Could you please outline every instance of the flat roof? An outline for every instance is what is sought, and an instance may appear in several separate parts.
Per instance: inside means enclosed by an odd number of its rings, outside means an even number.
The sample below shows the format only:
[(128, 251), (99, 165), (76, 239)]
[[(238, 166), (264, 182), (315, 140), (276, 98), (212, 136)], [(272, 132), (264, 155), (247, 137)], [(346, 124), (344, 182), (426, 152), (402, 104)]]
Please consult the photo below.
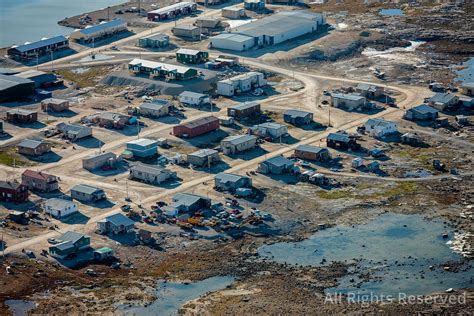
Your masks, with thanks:
[(198, 93), (190, 91), (184, 91), (178, 96), (183, 96), (195, 98), (200, 98), (207, 97), (208, 95), (200, 93)]
[(427, 114), (429, 113), (434, 114), (439, 112), (438, 110), (432, 107), (425, 104), (421, 104), (423, 105), (419, 105), (408, 110), (409, 111), (415, 111), (420, 113), (421, 114)]
[(268, 159), (265, 161), (263, 162), (279, 167), (287, 165), (291, 165), (295, 163), (291, 160), (280, 155), (281, 156), (276, 156)]
[(202, 52), (203, 51), (192, 49), (182, 48), (180, 49), (175, 53), (179, 54), (194, 55), (196, 55)]
[(259, 103), (254, 101), (248, 101), (246, 102), (240, 103), (236, 105), (229, 107), (229, 109), (233, 109), (242, 111), (243, 110), (247, 109), (252, 108), (259, 105)]
[(201, 157), (201, 158), (216, 154), (218, 151), (211, 149), (203, 149), (196, 151), (188, 155), (192, 156)]
[(194, 3), (188, 2), (180, 2), (168, 6), (150, 11), (147, 13), (160, 14), (166, 14), (174, 11), (178, 9), (181, 9), (186, 7), (190, 7), (195, 4)]
[(129, 63), (129, 65), (136, 66), (146, 67), (146, 68), (162, 70), (161, 69), (168, 71), (176, 71), (179, 73), (185, 73), (191, 69), (193, 68), (176, 65), (157, 62), (152, 61), (136, 58)]
[(8, 114), (11, 114), (16, 115), (14, 114), (21, 115), (26, 115), (24, 116), (31, 115), (37, 113), (36, 111), (27, 110), (21, 109), (12, 109), (7, 111)]
[(365, 100), (365, 97), (364, 97), (360, 95), (352, 94), (335, 93), (330, 95), (332, 96), (330, 97), (334, 98), (350, 100), (354, 101), (358, 101)]
[(236, 42), (241, 43), (249, 41), (254, 41), (254, 38), (250, 36), (240, 34), (230, 33), (221, 33), (221, 34), (214, 36), (210, 39), (223, 39)]
[(221, 172), (222, 173), (218, 173), (214, 178), (224, 182), (236, 182), (242, 179), (249, 179), (249, 177), (241, 175), (231, 173), (227, 173)]
[(167, 171), (169, 171), (160, 166), (154, 165), (147, 165), (139, 163), (134, 165), (131, 168), (131, 170), (134, 170), (151, 174), (160, 174)]
[(169, 36), (163, 33), (156, 33), (140, 38), (142, 39), (159, 40), (169, 39)]
[(234, 145), (236, 145), (252, 140), (256, 140), (257, 138), (256, 136), (252, 135), (237, 135), (233, 136), (229, 136), (223, 139), (222, 142), (229, 142)]
[(350, 140), (349, 135), (342, 133), (330, 133), (327, 137), (328, 141), (330, 138), (330, 140), (344, 142), (349, 142)]
[(147, 102), (143, 103), (138, 107), (140, 108), (152, 110), (158, 110), (165, 107), (170, 107), (172, 103), (167, 100), (157, 99), (159, 100), (154, 100), (151, 102)]
[(259, 124), (254, 127), (261, 127), (269, 129), (280, 129), (278, 128), (286, 127), (286, 125), (281, 124), (273, 122), (267, 122), (265, 123)]
[(447, 103), (456, 98), (457, 96), (453, 94), (449, 93), (438, 93), (429, 99), (430, 102), (437, 103)]
[(157, 146), (157, 141), (155, 140), (150, 139), (146, 138), (139, 138), (141, 139), (134, 140), (127, 142), (127, 145), (130, 144), (146, 147), (146, 146), (155, 145)]
[(74, 205), (76, 204), (72, 201), (59, 198), (51, 198), (47, 200), (46, 200), (44, 204), (51, 208), (56, 209), (63, 209), (72, 205)]
[(41, 145), (42, 144), (46, 142), (39, 140), (25, 139), (21, 141), (18, 146), (21, 147), (29, 148), (34, 149)]
[(309, 152), (313, 153), (318, 154), (323, 151), (328, 151), (328, 149), (326, 148), (315, 146), (307, 145), (303, 144), (296, 146), (296, 150), (300, 151)]
[(312, 115), (312, 113), (310, 112), (298, 110), (286, 110), (288, 111), (284, 112), (284, 115), (289, 115), (293, 117), (305, 117), (309, 115)]
[(33, 84), (35, 83), (31, 80), (13, 75), (6, 75), (0, 74), (0, 91), (5, 90), (18, 85), (23, 84)]

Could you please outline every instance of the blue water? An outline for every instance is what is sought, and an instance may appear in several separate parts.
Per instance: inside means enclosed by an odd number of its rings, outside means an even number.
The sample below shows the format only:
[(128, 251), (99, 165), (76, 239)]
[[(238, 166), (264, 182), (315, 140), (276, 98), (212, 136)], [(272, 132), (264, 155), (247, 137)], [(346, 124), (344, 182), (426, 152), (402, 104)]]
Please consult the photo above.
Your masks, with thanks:
[[(332, 261), (355, 263), (354, 273), (340, 279), (338, 288), (327, 289), (327, 293), (355, 293), (361, 295), (368, 293), (391, 295), (397, 298), (399, 293), (410, 295), (423, 295), (452, 288), (473, 287), (473, 281), (474, 271), (471, 266), (467, 271), (455, 273), (443, 270), (443, 264), (449, 261), (461, 262), (462, 257), (451, 250), (447, 244), (448, 239), (443, 239), (442, 234), (447, 231), (450, 237), (454, 235), (451, 228), (436, 220), (429, 221), (415, 215), (402, 215), (389, 213), (379, 216), (374, 220), (364, 225), (336, 227), (318, 232), (308, 239), (299, 242), (287, 243), (279, 243), (263, 246), (258, 251), (260, 255), (270, 258), (278, 262), (285, 263), (319, 266), (328, 264)], [(359, 274), (370, 271), (371, 275), (369, 281), (360, 283)], [(428, 269), (431, 265), (436, 267), (432, 270)]]
[(382, 9), (379, 11), (379, 15), (386, 16), (403, 16), (406, 14), (400, 9)]
[(153, 303), (146, 307), (140, 306), (125, 307), (123, 306), (119, 307), (119, 311), (125, 315), (153, 316), (156, 315), (164, 316), (173, 315), (178, 315), (178, 309), (187, 302), (197, 298), (209, 292), (217, 291), (225, 288), (234, 282), (234, 278), (229, 276), (217, 276), (193, 283), (188, 284), (172, 282), (160, 283), (156, 291), (157, 298)]
[(474, 57), (473, 57), (469, 59), (469, 60), (462, 64), (465, 68), (456, 72), (457, 74), (455, 81), (472, 82), (474, 82)]
[(66, 17), (70, 17), (90, 11), (125, 2), (124, 0), (77, 0), (73, 1), (51, 0), (0, 0), (0, 47), (6, 47), (15, 44), (22, 44), (26, 42), (31, 42), (39, 40), (44, 37), (50, 37), (58, 35), (65, 35), (71, 33), (72, 29), (58, 25), (57, 22)]
[(37, 305), (33, 302), (24, 300), (6, 300), (5, 303), (14, 316), (27, 316), (30, 310), (34, 309)]

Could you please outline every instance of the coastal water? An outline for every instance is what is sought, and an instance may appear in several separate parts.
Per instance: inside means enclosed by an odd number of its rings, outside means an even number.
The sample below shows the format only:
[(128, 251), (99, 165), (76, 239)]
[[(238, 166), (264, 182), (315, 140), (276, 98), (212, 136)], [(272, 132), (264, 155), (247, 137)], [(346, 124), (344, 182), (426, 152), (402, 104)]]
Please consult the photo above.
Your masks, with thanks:
[(400, 9), (382, 9), (379, 11), (379, 15), (384, 16), (403, 16), (406, 14)]
[[(364, 225), (346, 226), (339, 226), (318, 232), (308, 239), (299, 242), (285, 243), (278, 243), (261, 247), (258, 251), (260, 255), (282, 263), (319, 266), (328, 264), (335, 261), (350, 263), (355, 263), (352, 273), (341, 279), (337, 288), (327, 289), (327, 293), (354, 293), (361, 296), (371, 293), (389, 295), (397, 298), (399, 293), (405, 293), (409, 295), (423, 295), (452, 288), (472, 287), (474, 271), (468, 263), (462, 263), (462, 257), (449, 248), (448, 241), (455, 235), (451, 228), (436, 220), (429, 221), (415, 215), (402, 215), (389, 213), (380, 216)], [(443, 267), (449, 262), (461, 265), (459, 272), (447, 271)], [(442, 238), (443, 233), (448, 233), (448, 238)]]
[(469, 60), (462, 64), (462, 69), (457, 71), (457, 77), (454, 81), (470, 82), (474, 82), (474, 57), (471, 57)]
[(124, 0), (80, 0), (70, 1), (48, 0), (0, 0), (0, 47), (6, 47), (15, 44), (19, 45), (27, 42), (31, 42), (39, 40), (44, 37), (49, 37), (69, 34), (73, 29), (61, 26), (56, 23), (63, 18), (73, 16), (90, 11), (125, 2)]
[(37, 305), (33, 302), (24, 300), (6, 300), (5, 303), (8, 307), (11, 312), (14, 316), (27, 316), (30, 310), (34, 309)]
[(195, 299), (209, 292), (217, 291), (225, 288), (234, 282), (234, 278), (229, 276), (216, 276), (193, 283), (165, 282), (167, 283), (161, 282), (156, 291), (157, 299), (151, 304), (145, 307), (141, 306), (134, 306), (130, 307), (120, 306), (118, 310), (121, 314), (128, 315), (137, 315), (144, 316), (161, 315), (165, 316), (174, 315), (178, 315), (178, 309), (187, 302)]

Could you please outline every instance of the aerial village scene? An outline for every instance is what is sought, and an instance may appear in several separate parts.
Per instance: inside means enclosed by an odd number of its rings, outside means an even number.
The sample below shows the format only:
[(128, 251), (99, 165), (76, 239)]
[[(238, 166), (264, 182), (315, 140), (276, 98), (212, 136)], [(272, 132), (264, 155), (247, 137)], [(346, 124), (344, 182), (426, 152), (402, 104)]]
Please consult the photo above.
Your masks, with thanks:
[(0, 315), (324, 315), (328, 314), (433, 315), (470, 315), (474, 309), (474, 186), (474, 3), (470, 0), (313, 0), (192, 0), (186, 1), (156, 0), (45, 0), (21, 1), (1, 0), (0, 17)]

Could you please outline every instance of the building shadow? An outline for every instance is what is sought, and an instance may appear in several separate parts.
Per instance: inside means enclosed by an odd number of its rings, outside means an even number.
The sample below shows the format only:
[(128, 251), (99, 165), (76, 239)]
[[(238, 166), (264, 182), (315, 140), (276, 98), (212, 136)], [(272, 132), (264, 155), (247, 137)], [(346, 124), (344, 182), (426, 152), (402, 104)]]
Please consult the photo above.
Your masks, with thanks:
[(58, 219), (63, 223), (68, 224), (70, 225), (77, 224), (86, 224), (89, 220), (90, 218), (82, 213), (81, 212), (77, 212), (77, 213), (72, 214), (69, 216), (62, 218)]
[(233, 155), (228, 155), (228, 157), (235, 159), (241, 159), (246, 161), (255, 159), (256, 158), (264, 155), (268, 153), (268, 151), (260, 147), (256, 147), (256, 148), (246, 151), (246, 152)]
[(68, 118), (76, 116), (78, 113), (74, 111), (70, 110), (65, 110), (67, 111), (58, 112), (48, 111), (48, 115), (50, 116), (57, 117)]
[(217, 129), (219, 130), (214, 131), (198, 136), (187, 139), (185, 139), (186, 142), (191, 145), (195, 147), (203, 149), (208, 148), (213, 148), (219, 146), (222, 139), (230, 135), (229, 134), (229, 133), (221, 129)]
[(94, 202), (82, 201), (77, 201), (79, 202), (84, 205), (85, 205), (96, 208), (103, 209), (111, 208), (112, 207), (116, 204), (107, 198), (102, 200)]
[(74, 146), (75, 145), (86, 148), (98, 148), (105, 143), (101, 141), (93, 136), (91, 136), (86, 138), (78, 140), (79, 141), (74, 142)]
[(90, 48), (99, 48), (102, 46), (111, 44), (116, 41), (135, 35), (136, 34), (128, 30), (125, 31), (121, 32), (114, 35), (95, 42), (93, 43), (84, 43), (76, 42), (77, 44)]
[(40, 156), (31, 156), (22, 154), (22, 156), (31, 161), (39, 162), (42, 163), (51, 163), (60, 161), (62, 158), (62, 156), (61, 156), (56, 153), (52, 151), (50, 152), (48, 152)]

